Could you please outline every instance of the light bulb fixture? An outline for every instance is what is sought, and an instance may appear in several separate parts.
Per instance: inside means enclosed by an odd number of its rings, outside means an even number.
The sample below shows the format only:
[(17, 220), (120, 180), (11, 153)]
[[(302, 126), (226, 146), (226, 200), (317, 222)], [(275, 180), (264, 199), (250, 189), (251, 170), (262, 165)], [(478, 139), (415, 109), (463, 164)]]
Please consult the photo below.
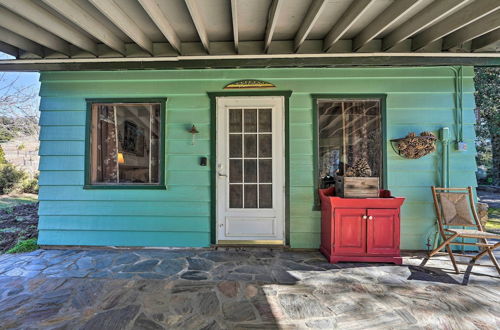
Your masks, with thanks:
[(123, 153), (119, 152), (117, 155), (117, 160), (119, 164), (124, 164), (125, 162), (124, 156)]
[(199, 134), (200, 133), (197, 129), (195, 125), (193, 124), (191, 128), (187, 131), (192, 134), (192, 145), (196, 144), (195, 143), (195, 138), (196, 134)]

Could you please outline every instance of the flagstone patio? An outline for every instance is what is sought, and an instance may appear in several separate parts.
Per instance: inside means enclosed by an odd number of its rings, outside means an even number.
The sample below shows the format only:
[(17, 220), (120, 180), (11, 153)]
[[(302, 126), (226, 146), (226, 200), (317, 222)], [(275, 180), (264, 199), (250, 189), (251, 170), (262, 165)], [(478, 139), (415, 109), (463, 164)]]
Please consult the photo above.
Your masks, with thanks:
[(420, 267), (423, 258), (416, 256), (405, 257), (403, 266), (383, 264), (345, 263), (331, 265), (317, 252), (295, 252), (262, 250), (40, 250), (30, 253), (0, 256), (0, 329), (223, 329), (282, 328), (396, 329), (500, 329), (500, 278), (493, 267), (474, 267), (465, 274), (455, 275), (446, 257), (439, 257)]

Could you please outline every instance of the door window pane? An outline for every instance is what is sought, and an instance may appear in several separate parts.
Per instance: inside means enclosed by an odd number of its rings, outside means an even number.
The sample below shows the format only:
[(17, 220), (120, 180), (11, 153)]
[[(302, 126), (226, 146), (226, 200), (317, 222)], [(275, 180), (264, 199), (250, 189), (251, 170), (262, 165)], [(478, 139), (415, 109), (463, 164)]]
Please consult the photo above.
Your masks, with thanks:
[(100, 104), (96, 103), (92, 105), (91, 120), (91, 174), (91, 183), (96, 184), (160, 184), (160, 160), (161, 112), (159, 103), (146, 104), (142, 103), (112, 103)]
[(236, 159), (231, 159), (229, 163), (230, 164), (229, 171), (229, 179), (230, 183), (240, 183), (243, 181), (242, 178), (242, 160)]
[(243, 185), (237, 185), (231, 184), (229, 187), (229, 202), (230, 208), (242, 208), (243, 206)]
[(259, 157), (272, 157), (272, 135), (270, 134), (260, 134), (259, 137)]
[(244, 128), (245, 132), (257, 132), (257, 109), (244, 109)]
[(230, 109), (229, 112), (229, 132), (233, 133), (235, 132), (237, 133), (242, 132), (242, 109)]
[(242, 134), (230, 134), (229, 137), (229, 156), (232, 157), (237, 158), (241, 158), (242, 156)]
[(334, 175), (341, 175), (359, 159), (365, 159), (368, 163), (374, 177), (380, 177), (382, 173), (382, 163), (381, 156), (382, 140), (380, 100), (343, 100), (321, 99), (318, 102), (318, 134), (319, 148), (318, 153), (319, 177), (322, 187), (326, 187), (332, 184)]
[(261, 185), (263, 184), (259, 185), (259, 208), (272, 208), (272, 185)]
[(244, 208), (257, 208), (257, 200), (258, 202), (257, 195), (257, 185), (253, 184), (251, 185), (245, 185), (244, 188)]
[(257, 181), (257, 160), (253, 159), (245, 159), (244, 164), (244, 179), (245, 183), (256, 183)]
[(271, 132), (272, 128), (272, 109), (259, 109), (259, 132)]
[(245, 151), (244, 150), (245, 156), (246, 157), (256, 157), (257, 155), (257, 135), (255, 134), (245, 134), (244, 141), (245, 141), (244, 145)]

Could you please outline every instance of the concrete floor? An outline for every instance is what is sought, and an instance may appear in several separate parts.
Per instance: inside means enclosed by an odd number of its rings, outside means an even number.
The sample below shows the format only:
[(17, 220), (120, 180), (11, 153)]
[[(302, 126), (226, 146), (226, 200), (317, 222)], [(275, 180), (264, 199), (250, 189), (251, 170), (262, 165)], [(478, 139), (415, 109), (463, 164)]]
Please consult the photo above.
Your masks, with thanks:
[(296, 252), (261, 250), (39, 250), (31, 253), (0, 256), (0, 329), (275, 329), (334, 328), (347, 329), (500, 329), (500, 278), (494, 268), (476, 266), (459, 275), (453, 274), (451, 264), (446, 257), (435, 257), (422, 267), (422, 256), (405, 256), (403, 266), (384, 264), (346, 263), (331, 265), (318, 252)]

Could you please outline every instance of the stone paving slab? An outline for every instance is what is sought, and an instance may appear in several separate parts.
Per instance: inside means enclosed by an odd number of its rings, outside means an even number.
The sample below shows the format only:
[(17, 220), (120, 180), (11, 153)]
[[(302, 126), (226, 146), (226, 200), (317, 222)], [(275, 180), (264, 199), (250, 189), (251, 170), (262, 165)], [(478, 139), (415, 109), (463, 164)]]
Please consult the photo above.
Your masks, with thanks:
[(446, 257), (433, 258), (422, 267), (422, 256), (406, 256), (402, 266), (387, 264), (349, 263), (329, 264), (320, 253), (261, 250), (141, 250), (38, 250), (30, 253), (0, 256), (0, 329), (333, 329), (500, 329), (500, 278), (493, 267), (474, 267), (465, 274), (454, 274), (450, 263)]

